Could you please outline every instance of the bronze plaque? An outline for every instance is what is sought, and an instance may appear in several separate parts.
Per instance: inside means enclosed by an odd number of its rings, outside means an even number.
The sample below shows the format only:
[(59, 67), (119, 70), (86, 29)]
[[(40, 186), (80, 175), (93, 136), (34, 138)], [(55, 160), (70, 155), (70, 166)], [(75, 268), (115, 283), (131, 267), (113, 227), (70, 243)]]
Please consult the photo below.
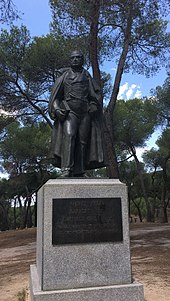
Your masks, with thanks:
[(110, 242), (119, 242), (123, 240), (122, 227), (122, 221), (121, 198), (104, 198), (88, 199), (84, 198), (82, 199), (53, 199), (53, 205), (52, 228), (52, 245), (65, 244), (87, 243)]

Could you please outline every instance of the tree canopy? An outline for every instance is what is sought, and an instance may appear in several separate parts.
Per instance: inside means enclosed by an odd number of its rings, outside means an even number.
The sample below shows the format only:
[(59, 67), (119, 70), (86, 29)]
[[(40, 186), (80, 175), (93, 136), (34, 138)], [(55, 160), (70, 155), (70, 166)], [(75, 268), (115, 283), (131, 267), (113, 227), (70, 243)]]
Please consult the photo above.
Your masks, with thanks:
[[(0, 188), (1, 192), (0, 201), (0, 212), (3, 208), (4, 216), (8, 215), (7, 213), (9, 206), (13, 205), (14, 209), (18, 207), (20, 208), (20, 221), (19, 226), (22, 227), (28, 226), (28, 215), (29, 217), (29, 222), (31, 218), (31, 205), (32, 199), (36, 200), (35, 196), (40, 187), (50, 178), (58, 176), (56, 172), (52, 166), (49, 157), (49, 152), (50, 128), (46, 123), (32, 124), (28, 125), (18, 124), (20, 123), (15, 121), (6, 127), (6, 132), (0, 143), (0, 155), (3, 160), (2, 164), (5, 170), (9, 175), (9, 179), (0, 181)], [(7, 227), (7, 216), (4, 222), (5, 222)]]
[[(107, 173), (109, 177), (118, 177), (117, 160), (115, 149), (116, 146), (119, 163), (120, 178), (127, 183), (130, 193), (130, 197), (139, 212), (140, 206), (144, 208), (147, 217), (152, 214), (154, 202), (166, 210), (168, 205), (169, 161), (168, 145), (169, 134), (168, 129), (170, 117), (169, 98), (169, 75), (162, 87), (157, 87), (152, 98), (146, 99), (117, 100), (120, 85), (123, 72), (131, 71), (149, 76), (155, 74), (161, 67), (166, 65), (169, 57), (170, 36), (167, 30), (166, 16), (169, 11), (169, 0), (107, 0), (74, 0), (50, 0), (53, 21), (51, 25), (51, 32), (45, 36), (32, 38), (26, 26), (17, 27), (12, 25), (9, 31), (3, 29), (0, 34), (0, 109), (5, 111), (6, 117), (0, 115), (0, 132), (1, 136), (0, 153), (4, 167), (9, 174), (9, 179), (0, 182), (2, 194), (0, 201), (0, 216), (9, 210), (11, 202), (22, 208), (23, 220), (22, 224), (26, 225), (26, 221), (29, 209), (24, 211), (23, 207), (30, 207), (30, 198), (49, 176), (57, 175), (48, 160), (51, 121), (47, 112), (48, 101), (52, 86), (58, 75), (57, 69), (68, 66), (69, 52), (75, 48), (81, 48), (85, 56), (86, 67), (92, 67), (93, 76), (101, 87), (101, 104), (105, 96), (107, 105), (104, 109), (104, 143), (108, 160)], [(153, 184), (153, 174), (145, 169), (137, 157), (136, 148), (144, 146), (158, 124), (164, 124), (165, 131), (158, 142), (158, 150), (153, 150), (145, 156), (145, 163), (152, 165), (156, 174), (155, 185), (161, 187), (158, 191)], [(110, 67), (117, 65), (114, 81), (112, 86), (110, 75), (102, 71), (104, 60), (110, 60)], [(131, 163), (124, 161), (129, 157), (129, 153), (135, 160)], [(0, 6), (7, 3), (11, 5), (13, 1), (1, 1)], [(5, 217), (4, 223), (8, 224), (7, 217)], [(105, 175), (105, 169), (100, 172)]]
[(15, 5), (12, 0), (0, 0), (0, 22), (3, 23), (10, 23), (16, 19), (19, 18), (18, 11)]
[[(157, 71), (164, 62), (165, 52), (167, 55), (169, 43), (169, 34), (166, 33), (167, 21), (163, 19), (168, 13), (169, 5), (169, 1), (165, 0), (161, 0), (157, 1), (153, 0), (123, 0), (119, 1), (115, 0), (110, 1), (94, 0), (89, 1), (85, 0), (71, 1), (50, 0), (53, 19), (52, 25), (53, 31), (68, 37), (82, 36), (86, 38), (89, 45), (92, 43), (91, 39), (95, 37), (93, 31), (96, 21), (97, 51), (99, 63), (105, 59), (110, 60), (120, 59), (120, 54), (128, 42), (128, 47), (126, 55), (126, 62), (124, 66), (124, 70), (132, 69), (136, 72), (149, 75)], [(93, 66), (92, 57), (92, 53), (91, 56), (91, 63)]]
[(62, 67), (68, 65), (68, 52), (70, 48), (70, 42), (64, 41), (64, 38), (54, 38), (54, 36), (50, 34), (44, 37), (36, 37), (32, 39), (29, 32), (25, 26), (18, 27), (12, 26), (9, 33), (7, 30), (2, 30), (0, 37), (0, 95), (1, 107), (17, 116), (21, 116), (26, 119), (45, 120), (51, 127), (51, 122), (47, 115), (47, 110), (49, 94), (56, 78), (57, 70)]
[(157, 87), (154, 92), (155, 100), (156, 98), (155, 104), (157, 107), (158, 108), (160, 117), (161, 117), (167, 126), (170, 126), (170, 100), (169, 102), (170, 96), (170, 74), (166, 79), (162, 87), (160, 86)]
[(157, 109), (151, 99), (131, 99), (127, 101), (123, 100), (118, 100), (117, 105), (113, 114), (114, 125), (115, 131), (115, 139), (130, 151), (131, 147), (134, 148), (139, 147), (143, 147), (148, 138), (150, 137), (158, 123), (158, 113)]

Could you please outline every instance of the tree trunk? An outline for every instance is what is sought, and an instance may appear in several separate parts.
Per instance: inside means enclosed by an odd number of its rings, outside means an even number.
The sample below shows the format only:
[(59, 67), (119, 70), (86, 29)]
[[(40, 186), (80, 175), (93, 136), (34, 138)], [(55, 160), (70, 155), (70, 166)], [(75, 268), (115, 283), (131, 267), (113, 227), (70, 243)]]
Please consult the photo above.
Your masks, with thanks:
[(109, 113), (107, 112), (105, 112), (103, 120), (104, 120), (104, 138), (105, 152), (107, 172), (107, 176), (110, 178), (119, 178), (118, 166), (117, 161), (114, 144), (113, 129), (113, 123)]
[(139, 176), (141, 187), (143, 194), (144, 199), (145, 201), (147, 212), (147, 222), (152, 222), (152, 215), (150, 202), (149, 202), (147, 194), (145, 187), (143, 176), (143, 172), (142, 174), (141, 169), (140, 163), (136, 155), (136, 151), (134, 147), (132, 146), (130, 146), (131, 153), (132, 153), (136, 164), (137, 170)]
[(0, 205), (2, 213), (2, 220), (0, 222), (0, 231), (5, 231), (10, 229), (10, 226), (8, 220), (8, 213), (5, 206), (4, 205), (0, 203)]
[(25, 211), (23, 207), (22, 202), (20, 198), (20, 196), (18, 196), (18, 200), (20, 209), (20, 223), (19, 227), (22, 229), (24, 229), (24, 222), (25, 212), (24, 214)]
[(143, 219), (140, 207), (132, 198), (132, 200), (137, 209), (140, 222), (144, 221), (143, 220)]
[(165, 183), (164, 185), (161, 201), (160, 216), (160, 222), (163, 223), (168, 223), (168, 219), (167, 208), (166, 196), (166, 192)]
[[(100, 70), (99, 66), (98, 53), (98, 28), (99, 24), (100, 8), (100, 0), (96, 0), (95, 2), (94, 0), (93, 6), (91, 12), (91, 22), (89, 40), (89, 48), (90, 60), (92, 67), (93, 76), (96, 81), (101, 89), (102, 92), (102, 83)], [(101, 101), (101, 105), (103, 105), (102, 103), (103, 101), (102, 96)]]
[(28, 212), (27, 210), (27, 228), (31, 228), (33, 226), (32, 219), (32, 214), (31, 207), (30, 205), (28, 209), (27, 207)]
[(36, 200), (34, 206), (34, 226), (37, 227), (37, 193), (36, 195)]
[[(131, 37), (132, 19), (133, 1), (130, 1), (126, 28), (124, 32), (124, 43), (122, 52), (119, 61), (116, 74), (113, 88), (110, 101), (104, 117), (104, 135), (105, 145), (106, 149), (105, 149), (107, 161), (107, 173), (110, 178), (118, 178), (118, 168), (115, 150), (114, 143), (113, 130), (114, 132), (113, 123), (113, 113), (115, 106), (122, 76), (127, 55), (129, 47)], [(94, 0), (93, 3), (93, 7), (91, 11), (91, 15), (90, 38), (90, 58), (92, 66), (93, 74), (94, 79), (96, 80), (100, 87), (102, 92), (102, 82), (99, 65), (98, 56), (98, 33), (100, 10), (100, 0)], [(103, 95), (101, 99), (101, 103), (103, 106)]]
[(114, 144), (114, 137), (113, 132), (114, 134), (113, 119), (113, 112), (115, 107), (118, 94), (124, 66), (128, 51), (129, 42), (127, 39), (124, 44), (124, 46), (119, 62), (117, 70), (113, 89), (110, 101), (108, 106), (104, 114), (105, 116), (104, 121), (104, 133), (106, 149), (106, 154), (108, 161), (107, 172), (110, 178), (118, 178), (119, 173), (118, 172), (118, 166), (117, 161)]
[(114, 109), (116, 104), (117, 97), (119, 92), (120, 85), (123, 73), (125, 63), (129, 47), (130, 37), (130, 36), (124, 40), (124, 45), (119, 61), (116, 73), (114, 84), (110, 100), (109, 104), (107, 109), (113, 114)]
[(131, 215), (131, 209), (130, 205), (131, 197), (131, 192), (129, 186), (128, 189), (128, 215), (130, 219)]
[(14, 220), (13, 224), (13, 228), (16, 229), (16, 198), (14, 202), (13, 214)]
[[(103, 103), (102, 82), (100, 70), (99, 66), (98, 53), (98, 28), (99, 24), (100, 6), (100, 1), (98, 0), (94, 1), (93, 10), (92, 8), (91, 15), (90, 37), (90, 45), (89, 49), (90, 53), (90, 59), (92, 66), (93, 76), (96, 81), (98, 84), (101, 90), (101, 100), (100, 98), (101, 107), (103, 107)], [(106, 149), (105, 151), (107, 160), (107, 174), (109, 178), (118, 178), (118, 170), (116, 157), (113, 140), (112, 139), (110, 133), (112, 133), (112, 128), (106, 122), (105, 116), (104, 118), (104, 137)]]
[(166, 157), (163, 163), (162, 169), (163, 167), (163, 188), (161, 201), (160, 218), (160, 222), (163, 223), (168, 223), (168, 219), (167, 210), (168, 202), (166, 202), (167, 190), (167, 174), (166, 170), (167, 166), (167, 162), (169, 158), (169, 157), (170, 156)]
[(24, 227), (28, 226), (27, 227), (29, 228), (32, 227), (32, 223), (31, 208), (30, 209), (31, 201), (31, 196), (29, 196), (28, 198), (27, 196), (26, 204), (27, 202), (27, 207), (25, 207), (25, 218)]
[(132, 16), (132, 3), (130, 3), (129, 8), (129, 12), (127, 22), (127, 26), (124, 34), (125, 34), (123, 49), (120, 57), (118, 65), (116, 74), (113, 88), (109, 104), (106, 110), (105, 115), (105, 125), (104, 123), (105, 129), (104, 127), (105, 132), (106, 154), (108, 157), (108, 168), (107, 166), (108, 173), (111, 178), (115, 178), (119, 176), (118, 169), (117, 160), (115, 151), (114, 142), (114, 137), (113, 132), (114, 134), (113, 119), (113, 112), (115, 108), (116, 103), (121, 81), (127, 55), (129, 47), (130, 40), (131, 38)]
[(110, 101), (108, 106), (108, 110), (113, 113), (115, 106), (117, 98), (119, 91), (121, 81), (123, 72), (124, 70), (125, 63), (127, 56), (129, 48), (129, 46), (131, 38), (131, 33), (133, 18), (133, 1), (130, 1), (129, 6), (126, 29), (124, 31), (124, 41), (123, 48), (118, 64), (115, 79), (113, 88)]

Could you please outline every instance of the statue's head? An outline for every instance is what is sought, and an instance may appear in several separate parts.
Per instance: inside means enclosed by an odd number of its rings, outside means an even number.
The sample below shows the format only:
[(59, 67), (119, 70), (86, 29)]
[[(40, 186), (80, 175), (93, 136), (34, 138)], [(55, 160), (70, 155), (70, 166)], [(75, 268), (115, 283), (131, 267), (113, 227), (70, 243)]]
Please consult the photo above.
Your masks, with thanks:
[(70, 57), (70, 61), (72, 69), (73, 68), (81, 68), (83, 66), (84, 62), (84, 58), (82, 52), (78, 50), (74, 50), (71, 54)]

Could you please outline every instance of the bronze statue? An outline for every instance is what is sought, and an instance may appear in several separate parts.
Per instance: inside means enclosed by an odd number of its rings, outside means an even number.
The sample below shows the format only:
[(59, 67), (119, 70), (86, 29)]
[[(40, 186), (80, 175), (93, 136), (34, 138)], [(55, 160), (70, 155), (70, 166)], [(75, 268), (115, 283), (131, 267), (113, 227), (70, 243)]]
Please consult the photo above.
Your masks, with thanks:
[(87, 70), (83, 68), (84, 59), (82, 53), (76, 50), (72, 52), (70, 58), (71, 64), (71, 68), (64, 68), (59, 70), (60, 75), (55, 82), (49, 103), (49, 115), (54, 121), (54, 125), (52, 135), (52, 154), (55, 161), (55, 166), (61, 168), (62, 173), (62, 177), (80, 177), (84, 176), (86, 170), (98, 168), (104, 166), (102, 127), (102, 110), (99, 102), (100, 94), (100, 90), (98, 86)]

